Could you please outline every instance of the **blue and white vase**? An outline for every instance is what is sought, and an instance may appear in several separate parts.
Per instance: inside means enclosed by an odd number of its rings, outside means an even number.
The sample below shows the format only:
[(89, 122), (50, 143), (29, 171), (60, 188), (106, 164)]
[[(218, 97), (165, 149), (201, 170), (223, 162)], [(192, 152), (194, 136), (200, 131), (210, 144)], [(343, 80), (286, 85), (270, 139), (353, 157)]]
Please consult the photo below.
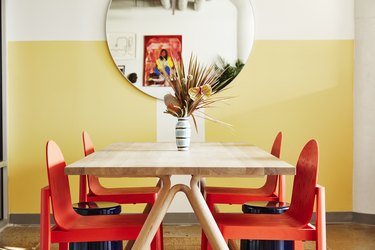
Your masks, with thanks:
[(179, 117), (176, 125), (176, 129), (175, 133), (176, 137), (176, 141), (177, 149), (180, 151), (185, 151), (189, 150), (190, 145), (191, 129), (190, 123), (188, 117)]

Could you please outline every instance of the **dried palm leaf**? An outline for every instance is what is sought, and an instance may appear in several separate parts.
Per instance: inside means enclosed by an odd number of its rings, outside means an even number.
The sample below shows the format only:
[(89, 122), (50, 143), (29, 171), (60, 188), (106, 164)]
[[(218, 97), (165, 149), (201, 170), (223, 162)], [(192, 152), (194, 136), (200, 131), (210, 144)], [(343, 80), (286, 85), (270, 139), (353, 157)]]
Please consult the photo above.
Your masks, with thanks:
[[(191, 55), (186, 76), (183, 63), (179, 64), (172, 58), (175, 68), (172, 70), (170, 75), (168, 75), (165, 69), (160, 69), (163, 76), (172, 89), (174, 93), (165, 95), (164, 100), (167, 110), (164, 112), (177, 117), (183, 117), (192, 116), (196, 130), (197, 128), (196, 119), (193, 113), (203, 108), (213, 107), (212, 104), (230, 99), (230, 97), (213, 97), (213, 95), (222, 91), (227, 87), (231, 79), (223, 80), (222, 76), (225, 70), (214, 64), (206, 66), (198, 62), (197, 56)], [(225, 125), (231, 126), (229, 124), (220, 121), (204, 113), (203, 118)]]

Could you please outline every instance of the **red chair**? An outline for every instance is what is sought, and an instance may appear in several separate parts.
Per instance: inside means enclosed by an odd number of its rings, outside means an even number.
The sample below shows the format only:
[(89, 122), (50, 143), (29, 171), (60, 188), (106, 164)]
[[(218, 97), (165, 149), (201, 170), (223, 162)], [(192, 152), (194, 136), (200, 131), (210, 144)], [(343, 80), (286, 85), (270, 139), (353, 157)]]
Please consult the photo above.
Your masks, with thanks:
[[(160, 188), (159, 184), (154, 187), (136, 187), (114, 188), (107, 188), (102, 186), (99, 181), (98, 177), (89, 175), (91, 176), (82, 175), (80, 178), (80, 185), (79, 198), (80, 202), (91, 201), (107, 201), (116, 202), (122, 204), (145, 203), (150, 204), (154, 204), (157, 197), (157, 194)], [(87, 156), (95, 151), (93, 144), (89, 135), (86, 131), (82, 131), (82, 135), (84, 151), (85, 156)], [(87, 194), (87, 185), (88, 184), (89, 191)], [(147, 210), (149, 210), (151, 206), (147, 206)]]
[[(285, 202), (285, 176), (269, 175), (266, 180), (265, 184), (259, 188), (245, 188), (223, 187), (217, 187), (203, 186), (202, 190), (205, 196), (206, 201), (211, 212), (216, 214), (215, 208), (215, 204), (242, 204), (251, 201), (276, 201)], [(282, 138), (282, 132), (279, 132), (275, 139), (271, 150), (271, 154), (278, 158), (280, 157), (281, 146)], [(202, 249), (207, 249), (207, 239), (202, 230)], [(276, 194), (276, 187), (278, 183), (278, 191)]]
[[(211, 211), (214, 212), (214, 204), (242, 204), (246, 202), (253, 201), (276, 201), (285, 202), (285, 176), (269, 175), (266, 180), (265, 184), (259, 188), (243, 188), (221, 187), (215, 187), (205, 186), (204, 191), (206, 201)], [(275, 139), (272, 147), (271, 154), (279, 158), (281, 149), (282, 134), (283, 133), (279, 132)], [(279, 180), (278, 194), (276, 194), (276, 187)]]
[[(160, 188), (160, 180), (155, 187), (134, 187), (112, 188), (107, 188), (102, 186), (97, 176), (89, 175), (80, 175), (79, 198), (80, 202), (103, 201), (108, 201), (123, 204), (148, 203), (147, 204), (144, 210), (144, 213), (148, 213), (155, 202), (157, 198), (157, 194)], [(85, 130), (82, 133), (83, 146), (84, 150), (84, 155), (87, 156), (95, 152), (95, 150), (91, 139), (89, 135)], [(161, 249), (163, 248), (163, 225), (161, 224), (159, 229), (155, 237), (158, 242), (160, 241)], [(87, 194), (87, 185), (90, 191)]]
[[(40, 238), (40, 249), (45, 250), (50, 250), (50, 243), (59, 243), (59, 249), (62, 250), (68, 249), (68, 242), (75, 242), (103, 241), (122, 240), (135, 240), (140, 231), (142, 226), (146, 219), (147, 215), (143, 214), (100, 215), (96, 216), (82, 216), (73, 211), (71, 199), (68, 176), (64, 174), (64, 169), (66, 165), (62, 154), (57, 144), (53, 141), (48, 141), (46, 148), (46, 157), (49, 186), (45, 187), (41, 190)], [(51, 199), (53, 215), (56, 225), (51, 228), (50, 219), (50, 199)], [(150, 249), (160, 249), (160, 242), (154, 239)]]
[[(323, 187), (317, 185), (318, 155), (318, 145), (315, 140), (311, 140), (306, 144), (301, 153), (296, 166), (296, 175), (294, 179), (292, 198), (290, 207), (288, 211), (282, 214), (241, 214), (219, 213), (214, 215), (216, 221), (226, 241), (230, 239), (280, 240), (291, 240), (295, 241), (295, 249), (302, 249), (302, 240), (312, 241), (316, 241), (316, 249), (321, 250), (326, 250), (325, 207), (325, 192)], [(310, 224), (314, 207), (314, 200), (316, 203), (316, 222), (315, 226)]]

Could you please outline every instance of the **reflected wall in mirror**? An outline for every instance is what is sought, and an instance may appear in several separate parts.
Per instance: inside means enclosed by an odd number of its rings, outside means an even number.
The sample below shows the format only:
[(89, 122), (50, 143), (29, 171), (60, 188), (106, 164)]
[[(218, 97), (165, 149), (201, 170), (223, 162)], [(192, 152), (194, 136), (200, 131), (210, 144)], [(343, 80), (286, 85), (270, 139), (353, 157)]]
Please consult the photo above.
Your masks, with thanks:
[[(162, 100), (165, 94), (172, 92), (170, 87), (166, 86), (157, 66), (163, 64), (173, 71), (173, 61), (178, 62), (183, 59), (184, 63), (188, 63), (191, 54), (196, 55), (199, 61), (204, 64), (220, 63), (221, 59), (235, 68), (236, 62), (241, 61), (237, 66), (241, 68), (241, 63), (246, 63), (252, 48), (254, 37), (254, 18), (250, 0), (196, 0), (192, 1), (175, 0), (177, 8), (173, 15), (170, 6), (174, 5), (168, 0), (112, 0), (108, 9), (106, 27), (107, 43), (114, 62), (119, 69), (123, 69), (121, 73), (136, 87), (147, 94)], [(173, 57), (172, 63), (168, 58)]]

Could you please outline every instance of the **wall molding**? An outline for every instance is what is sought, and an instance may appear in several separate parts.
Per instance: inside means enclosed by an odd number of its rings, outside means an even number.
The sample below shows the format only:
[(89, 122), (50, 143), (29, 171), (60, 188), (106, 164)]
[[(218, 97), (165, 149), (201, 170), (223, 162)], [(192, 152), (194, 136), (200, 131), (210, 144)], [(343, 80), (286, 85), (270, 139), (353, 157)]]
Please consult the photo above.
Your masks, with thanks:
[(375, 225), (375, 214), (368, 214), (353, 212), (353, 222), (361, 224), (364, 224)]
[[(364, 224), (375, 225), (375, 214), (367, 214), (352, 212), (327, 212), (326, 215), (327, 224), (350, 223), (357, 223)], [(195, 213), (167, 213), (164, 219), (164, 224), (197, 224), (198, 222), (194, 214)], [(39, 224), (40, 218), (40, 214), (10, 214), (9, 224)], [(315, 216), (313, 215), (312, 221), (314, 221)], [(53, 222), (53, 218), (51, 218), (51, 222)]]
[[(168, 224), (198, 224), (198, 220), (196, 218), (194, 213), (167, 213), (163, 221), (163, 223)], [(39, 224), (40, 222), (40, 214), (10, 214), (9, 221), (10, 224)], [(51, 223), (54, 223), (54, 220), (52, 214), (51, 217)]]

